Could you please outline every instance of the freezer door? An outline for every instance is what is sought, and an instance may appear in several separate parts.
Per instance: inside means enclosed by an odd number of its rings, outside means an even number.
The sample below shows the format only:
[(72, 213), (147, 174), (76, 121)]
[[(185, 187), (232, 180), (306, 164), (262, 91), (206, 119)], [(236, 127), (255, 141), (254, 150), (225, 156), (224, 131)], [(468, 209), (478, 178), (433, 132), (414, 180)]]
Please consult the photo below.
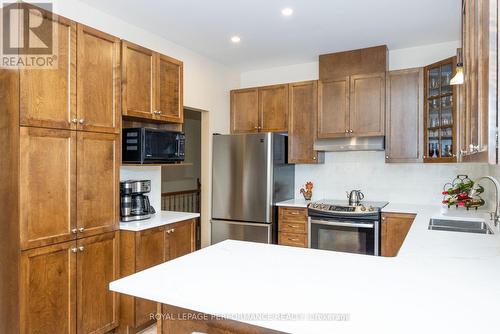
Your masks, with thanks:
[(213, 135), (213, 142), (212, 217), (216, 219), (238, 221), (272, 223), (272, 136), (269, 132), (261, 134), (231, 135)]
[(270, 224), (237, 222), (231, 221), (227, 221), (211, 220), (211, 245), (228, 239), (246, 241), (265, 243), (271, 243), (272, 231), (272, 225)]

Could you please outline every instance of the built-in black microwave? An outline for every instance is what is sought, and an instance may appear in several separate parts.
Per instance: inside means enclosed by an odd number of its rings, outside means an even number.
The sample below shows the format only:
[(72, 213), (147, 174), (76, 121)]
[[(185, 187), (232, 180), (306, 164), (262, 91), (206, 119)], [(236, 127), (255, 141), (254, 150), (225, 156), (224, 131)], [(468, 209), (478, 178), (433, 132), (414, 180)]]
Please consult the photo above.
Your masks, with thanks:
[(122, 130), (122, 161), (125, 163), (137, 163), (141, 164), (156, 163), (164, 163), (184, 161), (185, 155), (185, 134), (181, 132), (175, 132), (166, 130), (149, 128), (128, 128)]

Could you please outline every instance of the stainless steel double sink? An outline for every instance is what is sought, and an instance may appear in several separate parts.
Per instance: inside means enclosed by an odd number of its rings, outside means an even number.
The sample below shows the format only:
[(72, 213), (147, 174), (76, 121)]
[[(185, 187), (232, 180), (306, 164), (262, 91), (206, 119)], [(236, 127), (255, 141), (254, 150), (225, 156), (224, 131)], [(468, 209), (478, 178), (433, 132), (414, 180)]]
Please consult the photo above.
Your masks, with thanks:
[(428, 229), (431, 230), (443, 231), (458, 232), (468, 233), (487, 234), (493, 234), (493, 232), (490, 228), (485, 222), (481, 221), (470, 221), (454, 220), (433, 218), (430, 221)]

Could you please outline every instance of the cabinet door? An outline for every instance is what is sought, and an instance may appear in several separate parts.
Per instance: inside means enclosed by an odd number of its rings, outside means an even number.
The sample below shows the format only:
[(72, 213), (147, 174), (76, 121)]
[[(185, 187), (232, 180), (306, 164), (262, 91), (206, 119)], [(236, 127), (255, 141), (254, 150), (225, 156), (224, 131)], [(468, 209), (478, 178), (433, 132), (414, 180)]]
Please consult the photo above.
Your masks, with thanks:
[(76, 242), (67, 242), (21, 252), (20, 285), (20, 333), (51, 333), (72, 334), (76, 333), (76, 289), (75, 285), (76, 263)]
[(464, 105), (459, 108), (460, 115), (461, 155), (462, 161), (473, 162), (488, 162), (489, 122), (488, 112), (489, 108), (489, 92), (490, 32), (490, 1), (484, 0), (465, 0), (463, 18), (463, 52), (465, 80), (464, 85), (459, 87), (464, 94)]
[(394, 71), (389, 72), (387, 79), (387, 86), (386, 90), (387, 94), (386, 127), (386, 162), (421, 162), (423, 157), (423, 68), (416, 68), (414, 69)]
[(382, 216), (381, 239), (381, 256), (393, 257), (397, 255), (412, 224), (415, 218), (415, 214), (385, 213)]
[(252, 88), (248, 89), (234, 90), (230, 92), (231, 108), (231, 133), (253, 133), (258, 132), (259, 128), (258, 93), (258, 88)]
[(122, 41), (122, 114), (125, 116), (147, 119), (154, 119), (153, 111), (155, 100), (156, 79), (155, 75), (156, 65), (156, 60), (155, 53), (150, 50), (126, 41)]
[(119, 149), (119, 136), (109, 134), (85, 132), (78, 132), (77, 137), (78, 142), (77, 147), (78, 156), (77, 163), (77, 203), (78, 207), (77, 216), (77, 224), (79, 237), (89, 236), (102, 233), (116, 229), (119, 223), (119, 179), (118, 177), (120, 160)]
[(330, 138), (345, 137), (349, 132), (349, 86), (350, 84), (349, 77), (341, 77), (343, 78), (328, 80), (319, 82), (319, 98), (318, 121), (318, 138)]
[(118, 309), (119, 295), (109, 290), (109, 283), (119, 278), (119, 257), (118, 232), (112, 232), (96, 236), (78, 240), (77, 277), (77, 324), (79, 334), (96, 333), (107, 333), (118, 325)]
[[(135, 272), (141, 271), (162, 263), (165, 261), (165, 227), (160, 227), (139, 232), (136, 233), (135, 241), (136, 255), (136, 265)], [(143, 299), (135, 298), (135, 327), (140, 326), (150, 321), (150, 313), (156, 313), (157, 303)]]
[(76, 226), (76, 133), (72, 131), (24, 127), (20, 127), (20, 226), (21, 248), (26, 249), (70, 240), (76, 237), (73, 230)]
[(189, 220), (187, 221), (180, 222), (171, 226), (167, 226), (166, 231), (166, 249), (167, 255), (166, 259), (171, 260), (176, 258), (190, 253), (195, 251), (195, 220)]
[(115, 133), (119, 133), (121, 115), (119, 110), (120, 86), (120, 39), (78, 23), (78, 57), (77, 61), (78, 67), (77, 85), (78, 89), (77, 100), (78, 122), (78, 129), (91, 131)]
[[(76, 116), (76, 23), (36, 8), (43, 14), (43, 20), (52, 22), (54, 31), (57, 31), (57, 67), (53, 69), (20, 69), (20, 125), (67, 129), (73, 129), (77, 126), (74, 120)], [(24, 29), (28, 32), (28, 26)]]
[(183, 64), (182, 62), (164, 55), (157, 54), (157, 88), (156, 97), (157, 99), (155, 111), (158, 114), (154, 116), (159, 120), (167, 122), (183, 123)]
[(318, 81), (301, 82), (289, 84), (289, 104), (290, 108), (289, 141), (289, 163), (319, 163), (322, 157), (313, 148), (314, 142), (317, 132), (317, 123)]
[(277, 85), (265, 87), (260, 87), (258, 90), (259, 115), (260, 123), (260, 131), (267, 132), (288, 132), (288, 85), (284, 84), (282, 85)]
[(385, 73), (374, 73), (376, 74), (360, 75), (351, 76), (350, 91), (350, 132), (352, 136), (384, 136), (385, 98)]

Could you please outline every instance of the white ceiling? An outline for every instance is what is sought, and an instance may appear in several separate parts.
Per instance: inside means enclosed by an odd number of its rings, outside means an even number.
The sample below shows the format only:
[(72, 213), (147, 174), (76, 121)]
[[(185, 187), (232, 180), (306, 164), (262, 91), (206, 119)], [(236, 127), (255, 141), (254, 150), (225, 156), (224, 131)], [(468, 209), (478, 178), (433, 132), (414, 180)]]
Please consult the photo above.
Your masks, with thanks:
[[(219, 62), (243, 71), (314, 61), (319, 54), (383, 44), (387, 44), (390, 49), (396, 49), (455, 40), (459, 39), (461, 0), (141, 0), (81, 0), (92, 6), (147, 30), (157, 33), (169, 40)], [(285, 6), (295, 9), (292, 17), (283, 17), (280, 12)], [(237, 45), (230, 42), (231, 35), (239, 35), (242, 41)]]

